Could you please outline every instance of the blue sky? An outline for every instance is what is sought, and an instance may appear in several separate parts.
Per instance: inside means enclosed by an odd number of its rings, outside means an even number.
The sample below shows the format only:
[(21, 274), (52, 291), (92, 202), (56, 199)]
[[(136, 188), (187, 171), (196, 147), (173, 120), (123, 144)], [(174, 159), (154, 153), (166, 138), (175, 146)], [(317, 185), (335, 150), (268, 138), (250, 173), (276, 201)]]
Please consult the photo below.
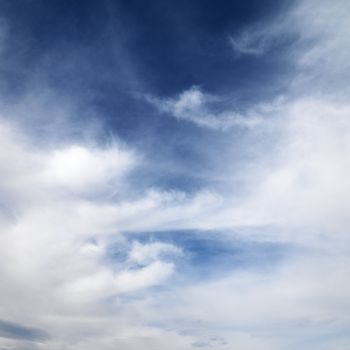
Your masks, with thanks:
[(48, 350), (137, 349), (155, 350), (226, 349), (255, 350), (348, 350), (350, 345), (350, 270), (349, 237), (350, 178), (349, 31), (350, 8), (347, 0), (243, 1), (139, 1), (1, 0), (0, 11), (0, 349)]

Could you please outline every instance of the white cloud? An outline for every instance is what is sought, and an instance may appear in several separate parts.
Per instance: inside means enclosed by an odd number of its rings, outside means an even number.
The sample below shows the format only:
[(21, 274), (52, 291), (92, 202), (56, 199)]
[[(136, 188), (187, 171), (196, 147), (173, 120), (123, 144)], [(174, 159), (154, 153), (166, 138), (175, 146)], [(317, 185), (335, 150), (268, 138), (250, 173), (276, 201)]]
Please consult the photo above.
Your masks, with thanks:
[[(286, 343), (294, 345), (292, 338), (296, 335), (306, 338), (326, 328), (331, 333), (348, 326), (348, 319), (344, 312), (347, 308), (347, 285), (343, 282), (348, 274), (346, 257), (337, 257), (332, 253), (343, 254), (348, 240), (348, 163), (349, 139), (348, 106), (314, 99), (307, 99), (286, 103), (280, 107), (281, 119), (277, 120), (272, 132), (278, 132), (280, 141), (274, 154), (267, 154), (265, 166), (252, 169), (251, 195), (232, 199), (230, 192), (220, 195), (210, 192), (203, 192), (191, 197), (184, 193), (151, 191), (141, 198), (116, 204), (96, 202), (92, 199), (77, 198), (77, 194), (62, 198), (60, 191), (51, 186), (50, 196), (41, 194), (49, 188), (37, 188), (43, 182), (35, 180), (37, 170), (45, 169), (47, 157), (32, 153), (22, 148), (20, 142), (13, 143), (13, 136), (2, 140), (14, 149), (11, 159), (4, 157), (4, 162), (19, 159), (36, 171), (23, 177), (14, 169), (10, 175), (18, 174), (22, 187), (12, 189), (13, 199), (27, 187), (26, 197), (31, 199), (30, 205), (24, 207), (17, 217), (15, 224), (10, 223), (9, 234), (2, 236), (3, 257), (8, 263), (2, 267), (3, 274), (10, 265), (10, 274), (18, 278), (15, 284), (7, 281), (7, 287), (2, 289), (2, 298), (10, 303), (14, 297), (23, 299), (17, 304), (22, 311), (21, 319), (26, 317), (37, 326), (58, 327), (61, 321), (41, 322), (29, 315), (35, 310), (41, 310), (41, 315), (63, 312), (70, 324), (74, 315), (105, 313), (102, 300), (109, 297), (139, 291), (166, 281), (174, 271), (174, 263), (162, 261), (162, 254), (177, 253), (177, 247), (157, 242), (146, 244), (134, 243), (128, 255), (128, 261), (146, 265), (135, 270), (125, 265), (115, 272), (104, 265), (100, 259), (104, 249), (103, 241), (95, 243), (82, 243), (91, 234), (115, 234), (120, 230), (147, 230), (167, 228), (234, 228), (270, 225), (269, 237), (273, 240), (287, 239), (291, 243), (307, 244), (311, 237), (321, 232), (327, 237), (327, 255), (314, 259), (300, 256), (268, 274), (243, 273), (209, 284), (192, 285), (172, 296), (174, 308), (166, 303), (167, 317), (171, 320), (196, 318), (202, 320), (202, 330), (191, 329), (185, 340), (171, 333), (188, 350), (191, 343), (207, 341), (205, 333), (212, 332), (226, 341), (251, 349), (286, 348)], [(134, 313), (141, 312), (140, 324), (158, 320), (156, 301), (147, 293), (146, 301), (130, 306)], [(96, 340), (86, 340), (85, 347), (94, 344), (120, 344), (120, 339), (103, 338), (104, 331), (90, 327), (99, 334)], [(32, 297), (35, 293), (46, 293), (47, 302)], [(134, 321), (133, 315), (123, 328), (126, 332)], [(112, 316), (106, 315), (109, 325), (116, 321)], [(181, 334), (181, 328), (175, 323), (172, 328)], [(151, 337), (161, 348), (163, 333), (158, 341)], [(34, 286), (24, 289), (30, 279)], [(17, 316), (5, 309), (9, 318)], [(337, 240), (345, 246), (339, 251)], [(127, 335), (123, 344), (131, 342)], [(238, 330), (227, 333), (226, 328)], [(30, 293), (25, 297), (22, 290)], [(313, 250), (318, 247), (312, 243)], [(213, 343), (219, 349), (221, 345)]]
[(347, 310), (350, 306), (348, 295), (350, 285), (344, 278), (349, 272), (349, 257), (329, 255), (323, 253), (307, 257), (299, 255), (298, 259), (286, 261), (268, 273), (264, 271), (239, 271), (222, 279), (190, 286), (175, 291), (165, 297), (177, 301), (168, 307), (166, 314), (156, 314), (155, 307), (161, 308), (168, 304), (166, 299), (154, 300), (154, 308), (150, 310), (150, 317), (157, 319), (157, 323), (178, 328), (180, 332), (186, 332), (203, 341), (209, 341), (211, 337), (218, 337), (226, 340), (229, 344), (239, 344), (241, 348), (254, 349), (268, 349), (274, 347), (281, 349), (291, 349), (299, 344), (302, 349), (308, 349), (310, 345), (314, 348), (318, 347), (317, 339), (322, 338), (321, 342), (327, 342), (331, 347), (334, 342), (333, 337), (349, 341), (348, 334), (338, 334), (349, 327), (350, 321)]
[[(325, 73), (328, 80), (332, 74), (346, 74), (349, 63), (349, 56), (348, 47), (350, 43), (349, 34), (348, 18), (350, 11), (350, 6), (348, 2), (344, 0), (336, 0), (328, 3), (317, 0), (310, 0), (308, 1), (300, 1), (290, 14), (291, 21), (293, 21), (296, 27), (288, 29), (298, 31), (300, 43), (308, 43), (309, 45), (301, 51), (300, 59), (298, 61), (304, 68), (308, 67), (321, 73)], [(323, 72), (327, 66), (328, 72)]]
[[(225, 203), (226, 208), (218, 211), (211, 217), (207, 217), (208, 225), (214, 227), (221, 224), (233, 227), (246, 226), (274, 226), (290, 230), (296, 230), (289, 239), (293, 241), (305, 242), (316, 235), (325, 235), (330, 238), (347, 238), (349, 197), (350, 199), (349, 166), (348, 154), (350, 147), (350, 125), (349, 121), (350, 109), (348, 105), (343, 105), (330, 101), (314, 99), (299, 99), (284, 105), (277, 113), (281, 116), (274, 120), (274, 126), (272, 130), (266, 131), (266, 138), (272, 133), (278, 134), (278, 141), (273, 148), (267, 147), (265, 154), (262, 158), (250, 167), (246, 177), (248, 190), (246, 195)], [(275, 239), (283, 237), (283, 229), (281, 233), (277, 231)]]
[[(173, 348), (190, 349), (192, 344), (211, 344), (216, 349), (233, 344), (250, 349), (284, 349), (296, 345), (295, 340), (326, 332), (331, 334), (348, 327), (348, 285), (344, 283), (348, 274), (348, 259), (345, 255), (348, 244), (348, 197), (349, 108), (328, 100), (300, 99), (283, 103), (272, 112), (280, 115), (270, 132), (277, 132), (280, 140), (274, 154), (269, 154), (246, 176), (251, 186), (250, 195), (236, 198), (230, 192), (217, 194), (212, 191), (202, 191), (192, 196), (176, 191), (163, 192), (152, 189), (139, 199), (127, 199), (117, 203), (106, 202), (85, 196), (85, 192), (70, 179), (70, 172), (64, 172), (71, 190), (62, 195), (62, 179), (44, 184), (42, 177), (52, 160), (52, 151), (33, 151), (24, 146), (14, 130), (4, 127), (1, 142), (8, 152), (2, 153), (1, 166), (4, 172), (2, 192), (6, 194), (6, 204), (12, 203), (2, 224), (0, 273), (4, 282), (0, 292), (4, 302), (3, 313), (5, 318), (46, 329), (57, 338), (36, 348), (58, 349), (63, 347), (90, 348), (97, 346), (107, 349), (113, 346), (136, 347), (146, 342), (150, 348), (163, 349), (169, 336), (174, 341)], [(176, 267), (174, 262), (162, 260), (165, 255), (173, 256), (179, 253), (178, 247), (158, 242), (132, 245), (123, 264), (112, 267), (103, 262), (106, 246), (105, 235), (118, 235), (119, 231), (174, 229), (178, 228), (213, 229), (263, 226), (269, 224), (269, 240), (287, 239), (290, 243), (309, 244), (310, 238), (322, 232), (327, 238), (327, 247), (319, 258), (298, 256), (268, 273), (241, 272), (210, 283), (192, 283), (163, 297), (154, 296), (145, 289), (167, 282)], [(88, 191), (90, 185), (102, 186), (112, 173), (123, 183), (128, 168), (112, 162), (109, 150), (84, 148), (89, 163), (100, 164), (105, 173), (94, 174), (84, 182)], [(143, 293), (138, 301), (128, 301), (127, 295), (134, 292)], [(201, 324), (187, 327), (177, 325), (179, 319)], [(157, 321), (160, 325), (170, 324), (169, 329), (145, 326)], [(224, 339), (225, 345), (210, 340), (207, 334)], [(5, 340), (3, 346), (18, 347), (18, 341)], [(165, 304), (160, 308), (167, 310), (165, 318), (159, 316), (159, 301)], [(74, 344), (74, 331), (82, 338)], [(136, 269), (130, 263), (145, 265)], [(125, 302), (118, 302), (120, 296), (126, 296)], [(95, 236), (96, 242), (88, 241), (89, 236)], [(85, 332), (93, 333), (93, 338), (86, 337)], [(136, 341), (130, 334), (134, 331), (137, 335)], [(312, 243), (316, 252), (319, 246)], [(16, 310), (11, 306), (16, 300)]]
[(142, 244), (138, 242), (134, 242), (131, 250), (129, 254), (129, 260), (139, 264), (143, 264), (151, 262), (158, 259), (160, 256), (169, 255), (177, 255), (181, 254), (181, 249), (169, 243), (155, 242), (147, 244)]
[(123, 151), (116, 145), (106, 149), (88, 148), (77, 145), (74, 145), (67, 148), (54, 151), (47, 156), (47, 168), (43, 173), (43, 181), (56, 186), (61, 186), (74, 192), (84, 192), (91, 193), (98, 192), (101, 188), (112, 184), (115, 192), (118, 185), (117, 181), (129, 170), (133, 167), (136, 161), (134, 154), (129, 151)]
[(280, 44), (289, 43), (280, 49), (280, 54), (284, 56), (284, 60), (289, 60), (293, 74), (290, 78), (291, 82), (292, 93), (297, 95), (322, 93), (326, 90), (329, 95), (340, 97), (345, 97), (350, 91), (347, 83), (350, 77), (348, 73), (350, 60), (349, 53), (350, 37), (348, 21), (350, 11), (349, 2), (345, 0), (335, 0), (330, 3), (318, 0), (308, 0), (306, 1), (296, 1), (286, 12), (282, 12), (278, 17), (271, 21), (260, 22), (244, 29), (240, 33), (229, 36), (228, 40), (235, 53), (241, 55), (263, 56)]
[[(348, 66), (348, 41), (346, 21), (347, 4), (341, 0), (328, 3), (311, 1), (299, 3), (290, 16), (295, 16), (296, 29), (306, 41), (317, 39), (311, 47), (298, 51), (296, 64), (304, 75), (304, 80), (297, 76), (291, 85), (292, 92), (287, 99), (253, 108), (248, 117), (226, 111), (215, 112), (211, 105), (221, 102), (194, 87), (171, 99), (150, 99), (161, 111), (215, 130), (228, 130), (235, 126), (249, 127), (258, 149), (250, 166), (240, 169), (246, 190), (206, 188), (190, 195), (184, 192), (153, 189), (135, 191), (132, 198), (128, 196), (128, 173), (138, 165), (139, 156), (133, 151), (116, 143), (106, 147), (92, 146), (77, 142), (50, 147), (34, 147), (17, 129), (12, 122), (0, 121), (0, 207), (0, 266), (2, 317), (7, 320), (45, 330), (53, 337), (42, 343), (0, 338), (0, 347), (4, 349), (140, 349), (192, 349), (193, 345), (209, 345), (214, 349), (236, 347), (249, 350), (278, 349), (348, 349), (349, 309), (349, 275), (350, 121), (350, 106), (346, 98), (347, 73), (341, 74)], [(181, 228), (234, 230), (237, 235), (249, 235), (253, 231), (257, 240), (284, 241), (304, 248), (270, 269), (240, 269), (219, 279), (201, 282), (189, 280), (178, 289), (171, 284), (165, 293), (147, 289), (170, 281), (176, 267), (176, 258), (187, 253), (172, 244), (157, 242), (127, 244), (125, 238), (130, 231), (152, 231)], [(109, 259), (110, 235), (125, 254), (121, 259)], [(257, 137), (264, 139), (272, 136), (277, 140), (272, 146), (256, 141)], [(248, 39), (241, 51), (258, 50)], [(124, 194), (113, 203), (109, 194), (121, 190)], [(337, 76), (328, 89), (325, 83), (329, 79), (328, 71)], [(252, 128), (266, 115), (271, 119)], [(317, 83), (313, 90), (305, 78)], [(321, 70), (323, 63), (326, 73)]]
[(161, 112), (168, 113), (176, 118), (186, 120), (194, 123), (200, 126), (211, 129), (226, 130), (230, 129), (234, 127), (253, 128), (261, 123), (261, 119), (255, 111), (251, 111), (249, 115), (243, 115), (230, 111), (221, 111), (217, 112), (211, 109), (209, 104), (217, 99), (215, 97), (205, 94), (197, 87), (191, 87), (191, 88), (183, 92), (175, 98), (161, 99), (153, 97), (147, 97), (147, 100), (151, 103)]
[(174, 267), (172, 263), (156, 261), (151, 263), (145, 267), (135, 270), (124, 271), (116, 277), (115, 286), (116, 284), (116, 289), (119, 293), (128, 292), (134, 291), (139, 289), (149, 287), (156, 284), (170, 276), (173, 271)]

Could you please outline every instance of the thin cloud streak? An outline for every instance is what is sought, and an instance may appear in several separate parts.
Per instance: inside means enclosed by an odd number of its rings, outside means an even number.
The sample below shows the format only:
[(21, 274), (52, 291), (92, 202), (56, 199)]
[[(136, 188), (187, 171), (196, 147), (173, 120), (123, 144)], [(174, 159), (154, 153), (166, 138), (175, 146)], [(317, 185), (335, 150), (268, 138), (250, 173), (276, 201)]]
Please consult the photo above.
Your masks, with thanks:
[(249, 129), (258, 126), (262, 121), (257, 112), (252, 112), (253, 115), (249, 116), (245, 116), (231, 111), (224, 111), (216, 112), (210, 110), (209, 103), (216, 100), (215, 97), (203, 93), (199, 88), (194, 86), (183, 92), (176, 98), (161, 99), (149, 96), (145, 99), (155, 106), (160, 112), (169, 114), (178, 119), (193, 122), (199, 126), (211, 129), (224, 131), (236, 127)]

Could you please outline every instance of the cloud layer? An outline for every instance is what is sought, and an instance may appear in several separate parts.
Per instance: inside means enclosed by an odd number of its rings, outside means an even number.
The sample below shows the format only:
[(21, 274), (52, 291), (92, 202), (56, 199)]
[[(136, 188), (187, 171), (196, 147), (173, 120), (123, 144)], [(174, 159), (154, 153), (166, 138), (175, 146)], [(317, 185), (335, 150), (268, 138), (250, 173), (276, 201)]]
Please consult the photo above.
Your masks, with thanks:
[[(119, 123), (116, 128), (107, 117), (99, 123), (76, 123), (72, 112), (97, 111), (89, 106), (81, 109), (79, 95), (71, 97), (69, 105), (63, 106), (53, 98), (24, 94), (15, 106), (2, 98), (0, 125), (0, 280), (0, 349), (56, 350), (161, 349), (187, 350), (195, 348), (265, 350), (318, 349), (347, 350), (349, 346), (350, 270), (349, 240), (350, 174), (350, 106), (348, 102), (348, 29), (349, 7), (346, 1), (338, 0), (331, 3), (310, 0), (296, 3), (274, 20), (245, 27), (241, 35), (222, 38), (232, 53), (232, 60), (262, 59), (282, 44), (293, 68), (289, 73), (288, 89), (266, 101), (236, 107), (228, 98), (191, 83), (176, 94), (157, 98), (155, 91), (145, 93), (143, 132), (134, 140)], [(175, 185), (162, 186), (149, 177), (162, 178), (165, 159), (170, 173), (179, 166), (175, 159), (166, 159), (162, 148), (149, 150), (146, 140), (151, 129), (157, 130), (151, 135), (162, 140), (164, 148), (176, 139), (164, 126), (170, 119), (179, 124), (209, 168), (208, 150), (214, 148), (217, 166), (199, 187), (194, 185), (187, 191)], [(38, 81), (34, 91), (45, 91), (49, 97), (56, 92)], [(102, 128), (110, 128), (112, 136), (100, 138)], [(43, 133), (37, 131), (44, 119), (49, 122)], [(190, 157), (185, 166), (195, 168)], [(147, 119), (153, 111), (158, 119)], [(134, 126), (132, 118), (128, 130)]]

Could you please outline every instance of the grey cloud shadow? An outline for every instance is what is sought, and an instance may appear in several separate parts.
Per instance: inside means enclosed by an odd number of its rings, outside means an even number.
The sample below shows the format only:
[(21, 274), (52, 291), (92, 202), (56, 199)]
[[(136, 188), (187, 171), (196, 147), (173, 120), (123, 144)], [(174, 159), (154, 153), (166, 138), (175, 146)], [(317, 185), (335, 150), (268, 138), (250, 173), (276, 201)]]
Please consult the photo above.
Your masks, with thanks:
[(36, 328), (26, 326), (16, 323), (3, 320), (0, 320), (0, 337), (20, 340), (33, 341), (44, 341), (49, 338), (48, 334), (43, 330)]

